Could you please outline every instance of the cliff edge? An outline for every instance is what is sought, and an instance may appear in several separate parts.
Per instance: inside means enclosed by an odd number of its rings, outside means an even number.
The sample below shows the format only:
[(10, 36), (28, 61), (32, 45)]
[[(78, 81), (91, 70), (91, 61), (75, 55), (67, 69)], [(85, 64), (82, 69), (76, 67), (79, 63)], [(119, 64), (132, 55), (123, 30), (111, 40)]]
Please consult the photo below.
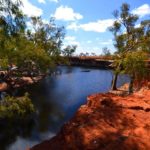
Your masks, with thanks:
[(150, 90), (145, 88), (144, 88), (139, 91), (131, 95), (125, 96), (118, 96), (110, 93), (104, 94), (95, 94), (88, 97), (87, 104), (80, 107), (75, 116), (68, 122), (64, 125), (58, 135), (51, 139), (43, 142), (30, 149), (33, 150), (117, 150), (150, 150)]

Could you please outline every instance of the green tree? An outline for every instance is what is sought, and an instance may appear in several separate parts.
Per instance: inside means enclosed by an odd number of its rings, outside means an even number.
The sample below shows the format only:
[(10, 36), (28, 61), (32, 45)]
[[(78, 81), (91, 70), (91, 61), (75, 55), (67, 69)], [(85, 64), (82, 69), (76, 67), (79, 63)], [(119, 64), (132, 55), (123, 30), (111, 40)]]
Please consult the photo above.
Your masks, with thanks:
[(72, 53), (75, 53), (77, 46), (75, 45), (69, 45), (65, 48), (64, 48), (63, 52), (62, 52), (64, 56), (70, 57), (74, 54)]
[[(52, 17), (48, 23), (44, 23), (41, 17), (36, 17), (28, 18), (28, 20), (30, 20), (32, 24), (32, 29), (30, 30), (26, 27), (26, 23), (27, 17), (20, 11), (19, 7), (21, 4), (20, 0), (15, 2), (11, 0), (1, 0), (0, 3), (0, 39), (0, 64), (1, 68), (7, 69), (9, 65), (11, 67), (13, 63), (14, 64), (19, 68), (16, 71), (15, 75), (19, 74), (23, 76), (24, 72), (28, 72), (28, 75), (32, 76), (33, 73), (46, 73), (47, 69), (48, 69), (55, 66), (61, 59), (60, 55), (61, 53), (61, 47), (65, 33), (64, 31), (64, 27), (58, 27), (55, 23), (54, 19)], [(12, 74), (12, 70), (9, 70), (7, 77), (8, 77), (9, 79)], [(7, 81), (9, 80), (4, 80)]]
[[(53, 67), (61, 61), (62, 61), (60, 55), (62, 52), (61, 48), (63, 41), (65, 33), (64, 27), (62, 26), (58, 27), (55, 23), (55, 22), (54, 18), (51, 18), (49, 22), (43, 22), (41, 17), (32, 17), (31, 19), (32, 27), (33, 27), (32, 31), (27, 30), (28, 39), (34, 43), (34, 47), (36, 47), (36, 49), (40, 49), (45, 52), (45, 53), (48, 57), (49, 55), (50, 63), (46, 63), (45, 66), (49, 65), (49, 69), (51, 67)], [(44, 66), (43, 67), (44, 69)]]
[(146, 64), (144, 60), (148, 59), (147, 58), (147, 56), (145, 52), (141, 51), (132, 51), (134, 52), (129, 52), (127, 53), (125, 58), (123, 59), (123, 63), (124, 73), (128, 74), (129, 76), (130, 74), (131, 80), (129, 87), (129, 93), (132, 93), (133, 91), (133, 86), (134, 80), (141, 81), (146, 75), (148, 70), (146, 66)]
[(123, 58), (124, 58), (126, 53), (130, 51), (134, 51), (137, 50), (136, 44), (135, 31), (135, 24), (138, 19), (138, 16), (130, 13), (130, 7), (128, 4), (124, 3), (121, 7), (120, 12), (118, 10), (114, 11), (114, 13), (113, 14), (116, 19), (116, 20), (113, 25), (110, 29), (114, 36), (114, 46), (115, 46), (117, 50), (116, 55), (114, 60), (114, 64), (113, 64), (116, 69), (115, 70), (115, 74), (112, 83), (112, 90), (116, 90), (117, 88), (116, 86), (117, 80), (119, 73), (122, 69)]
[(15, 45), (13, 45), (14, 42), (16, 38), (17, 37), (21, 34), (24, 33), (25, 27), (26, 27), (25, 22), (25, 17), (21, 11), (19, 9), (19, 5), (20, 7), (21, 3), (19, 0), (14, 2), (15, 1), (9, 0), (0, 0), (0, 57), (1, 67), (3, 67), (3, 62), (5, 62), (4, 65), (11, 63), (10, 61), (11, 55), (14, 51), (15, 49)]
[(49, 55), (50, 56), (56, 56), (61, 54), (61, 48), (65, 33), (64, 31), (64, 27), (63, 26), (59, 27), (56, 25), (54, 21), (55, 21), (54, 18), (51, 18), (49, 22), (45, 23), (43, 22), (41, 17), (32, 17), (31, 20), (32, 26), (33, 24), (33, 30), (31, 35), (30, 33), (30, 40), (33, 40), (35, 44), (36, 44), (46, 51)]
[(119, 74), (121, 72), (129, 74), (131, 78), (129, 89), (130, 94), (133, 90), (133, 83), (135, 79), (138, 79), (142, 77), (146, 74), (147, 70), (144, 60), (146, 59), (146, 55), (150, 52), (149, 45), (150, 24), (149, 20), (142, 21), (140, 27), (135, 26), (138, 19), (138, 16), (130, 13), (130, 9), (129, 5), (125, 3), (126, 4), (122, 4), (120, 13), (119, 11), (114, 11), (114, 15), (116, 19), (113, 26), (110, 29), (114, 36), (114, 46), (116, 47), (117, 51), (114, 60), (115, 73), (114, 78), (112, 82), (112, 89), (114, 90), (118, 89), (116, 87), (117, 78)]
[(140, 45), (140, 49), (142, 49), (149, 53), (150, 53), (150, 43), (149, 45), (150, 41), (150, 20), (146, 20), (142, 21), (139, 28), (137, 28), (141, 30), (141, 33), (140, 31), (141, 34), (139, 34), (140, 39), (139, 43)]
[(111, 55), (110, 50), (106, 47), (105, 46), (102, 50), (104, 56), (110, 56)]
[[(20, 77), (24, 76), (28, 76), (32, 77), (33, 75), (37, 75), (46, 74), (48, 70), (57, 64), (61, 59), (60, 55), (62, 51), (61, 52), (61, 48), (63, 40), (65, 33), (64, 27), (58, 27), (55, 23), (55, 21), (52, 17), (48, 23), (43, 22), (42, 17), (37, 17), (27, 18), (22, 12), (19, 8), (22, 5), (21, 0), (13, 1), (15, 0), (0, 0), (0, 68), (3, 68), (7, 73), (6, 75), (2, 74), (0, 76), (0, 80), (8, 83), (9, 87), (13, 87), (20, 82)], [(34, 112), (34, 107), (27, 95), (20, 98), (12, 97), (6, 97), (1, 101), (0, 106), (0, 119), (8, 119), (12, 118), (22, 119)], [(31, 31), (26, 25), (26, 21), (31, 20), (32, 26)], [(12, 66), (16, 66), (17, 69), (12, 68)]]

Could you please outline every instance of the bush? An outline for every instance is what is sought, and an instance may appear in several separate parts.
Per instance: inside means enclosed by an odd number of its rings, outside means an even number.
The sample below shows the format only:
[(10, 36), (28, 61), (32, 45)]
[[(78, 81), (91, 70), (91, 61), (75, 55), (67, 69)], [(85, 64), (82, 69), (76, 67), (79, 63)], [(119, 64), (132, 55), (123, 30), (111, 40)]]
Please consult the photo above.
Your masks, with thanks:
[(31, 115), (31, 114), (35, 112), (34, 106), (28, 96), (28, 94), (25, 94), (25, 96), (17, 98), (15, 97), (8, 96), (4, 98), (5, 99), (0, 102), (0, 119), (14, 119), (12, 120), (19, 119), (24, 119)]

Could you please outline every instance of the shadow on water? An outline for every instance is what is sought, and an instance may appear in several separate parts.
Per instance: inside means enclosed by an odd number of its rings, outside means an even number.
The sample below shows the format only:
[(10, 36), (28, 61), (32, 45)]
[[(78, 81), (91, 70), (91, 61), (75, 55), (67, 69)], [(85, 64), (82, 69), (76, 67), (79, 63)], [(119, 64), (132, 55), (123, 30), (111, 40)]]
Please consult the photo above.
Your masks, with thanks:
[(34, 126), (34, 120), (32, 119), (28, 119), (27, 121), (27, 119), (23, 121), (22, 120), (10, 121), (12, 120), (7, 121), (9, 120), (0, 120), (0, 149), (3, 150), (7, 149), (8, 145), (9, 145), (15, 142), (18, 136), (20, 136), (24, 138), (30, 137), (32, 132), (32, 130)]
[[(16, 91), (17, 95), (22, 95), (26, 91), (29, 93), (33, 103), (37, 111), (34, 120), (34, 124), (27, 124), (23, 126), (17, 127), (20, 129), (16, 130), (14, 125), (8, 125), (4, 130), (0, 123), (1, 130), (0, 135), (0, 146), (6, 147), (7, 146), (9, 150), (23, 150), (36, 144), (46, 139), (50, 139), (52, 137), (57, 134), (63, 124), (70, 119), (81, 105), (86, 103), (86, 97), (92, 93), (103, 92), (107, 92), (110, 88), (112, 77), (112, 70), (101, 70), (92, 68), (70, 67), (57, 67), (60, 73), (46, 78), (40, 82), (29, 86), (22, 90)], [(129, 79), (124, 76), (119, 79), (118, 86), (122, 85), (125, 82)], [(89, 71), (83, 71), (87, 69)]]

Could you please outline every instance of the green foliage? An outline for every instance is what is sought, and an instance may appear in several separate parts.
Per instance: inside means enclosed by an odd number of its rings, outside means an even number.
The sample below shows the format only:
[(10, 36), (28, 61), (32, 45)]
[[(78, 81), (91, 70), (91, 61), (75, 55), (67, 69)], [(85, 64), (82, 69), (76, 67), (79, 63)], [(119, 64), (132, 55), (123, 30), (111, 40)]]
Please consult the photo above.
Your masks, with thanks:
[(33, 67), (40, 71), (44, 71), (45, 70), (49, 67), (51, 66), (51, 59), (44, 49), (42, 49), (37, 45), (36, 45), (31, 41), (27, 40), (26, 37), (20, 37), (19, 40), (20, 42), (18, 43), (16, 48), (14, 52), (11, 53), (11, 58), (8, 59), (11, 60), (12, 63), (17, 64), (18, 68), (21, 70), (25, 69), (28, 70), (32, 71), (33, 69)]
[[(13, 64), (17, 66), (16, 75), (19, 74), (21, 77), (21, 72), (23, 75), (25, 70), (27, 72), (31, 75), (34, 72), (41, 74), (42, 73), (46, 73), (49, 68), (55, 68), (53, 67), (61, 61), (62, 61), (60, 56), (61, 52), (61, 48), (65, 33), (64, 31), (64, 27), (58, 27), (55, 23), (55, 21), (52, 17), (49, 22), (43, 22), (42, 18), (40, 17), (36, 17), (28, 18), (24, 15), (20, 9), (19, 9), (22, 4), (20, 0), (16, 1), (10, 0), (0, 0), (0, 67), (4, 69), (6, 69)], [(30, 31), (26, 25), (26, 20), (31, 21), (32, 27)], [(20, 72), (18, 74), (17, 72), (18, 70)]]
[(140, 51), (136, 51), (138, 52), (133, 52), (127, 53), (125, 58), (123, 60), (123, 68), (125, 68), (124, 71), (124, 73), (126, 73), (132, 76), (134, 76), (134, 78), (138, 80), (144, 78), (144, 77), (146, 74), (147, 73), (146, 64), (144, 60), (148, 59), (147, 58), (147, 56), (144, 52)]
[[(17, 38), (20, 34), (24, 34), (25, 28), (25, 17), (21, 11), (20, 11), (19, 7), (21, 4), (22, 3), (18, 0), (19, 1), (5, 0), (0, 0), (0, 53), (1, 67), (5, 66), (4, 67), (5, 69), (6, 65), (6, 61), (9, 65), (11, 62), (11, 58), (13, 58), (13, 54), (15, 53), (16, 47)], [(4, 66), (3, 64), (4, 61)]]
[(46, 51), (47, 54), (52, 57), (60, 55), (61, 51), (62, 39), (63, 41), (64, 35), (64, 27), (58, 27), (55, 23), (53, 18), (51, 18), (49, 22), (45, 23), (44, 23), (40, 17), (32, 17), (31, 20), (32, 26), (33, 24), (33, 29), (32, 34), (29, 30), (28, 32), (28, 36), (30, 40), (34, 41), (35, 46), (36, 45), (45, 51)]
[[(113, 25), (110, 29), (114, 36), (114, 45), (117, 49), (113, 64), (115, 68), (115, 82), (113, 82), (112, 89), (116, 89), (116, 85), (117, 77), (119, 73), (126, 73), (130, 75), (131, 76), (131, 80), (138, 79), (142, 78), (147, 71), (144, 60), (145, 60), (146, 56), (150, 51), (150, 47), (148, 43), (150, 42), (150, 21), (148, 20), (143, 21), (142, 20), (140, 28), (135, 26), (138, 19), (138, 16), (131, 13), (130, 12), (130, 7), (128, 4), (124, 3), (121, 7), (119, 12), (118, 10), (114, 11), (114, 16), (116, 20)], [(133, 80), (131, 83), (133, 84)], [(132, 92), (132, 87), (131, 90)]]
[(111, 55), (110, 50), (106, 47), (105, 46), (102, 50), (104, 56), (110, 56)]
[(127, 3), (123, 3), (121, 7), (119, 12), (118, 10), (114, 11), (114, 16), (116, 19), (116, 20), (113, 25), (110, 29), (114, 36), (114, 45), (117, 49), (117, 51), (118, 53), (126, 51), (135, 50), (135, 43), (137, 39), (136, 37), (135, 39), (135, 33), (136, 35), (135, 28), (134, 29), (136, 21), (137, 23), (138, 17), (138, 16), (130, 13), (130, 7)]
[(141, 26), (138, 28), (142, 30), (142, 35), (143, 36), (139, 35), (141, 38), (141, 40), (139, 44), (140, 44), (141, 48), (142, 49), (149, 53), (150, 53), (150, 43), (149, 45), (150, 41), (150, 20), (145, 20), (141, 22)]
[(150, 42), (150, 20), (146, 20), (142, 21), (139, 27), (136, 27), (136, 23), (138, 20), (138, 16), (131, 13), (130, 12), (130, 7), (128, 4), (124, 3), (125, 4), (122, 4), (120, 11), (116, 10), (115, 12), (114, 10), (114, 16), (116, 19), (116, 20), (113, 25), (110, 29), (114, 36), (114, 46), (116, 47), (117, 51), (117, 53), (125, 53), (128, 51), (134, 51), (139, 50), (146, 51), (150, 52), (150, 47), (148, 43)]
[(18, 98), (8, 96), (3, 99), (5, 100), (1, 100), (0, 105), (0, 118), (3, 119), (3, 118), (8, 119), (24, 119), (30, 115), (35, 112), (34, 106), (33, 105), (31, 101), (28, 96), (28, 94), (25, 94), (25, 96)]
[(63, 55), (68, 57), (72, 56), (75, 51), (76, 51), (77, 46), (75, 45), (71, 45), (73, 46), (68, 45), (65, 49), (64, 47), (63, 54)]
[(24, 31), (25, 25), (25, 17), (22, 12), (19, 8), (22, 4), (20, 0), (12, 1), (14, 0), (0, 0), (0, 29), (2, 29), (7, 37), (9, 38), (10, 36), (14, 36), (19, 32), (20, 32)]
[(8, 60), (9, 59), (3, 59), (5, 58), (1, 59), (0, 58), (0, 63), (1, 69), (7, 69), (8, 65), (9, 65)]

